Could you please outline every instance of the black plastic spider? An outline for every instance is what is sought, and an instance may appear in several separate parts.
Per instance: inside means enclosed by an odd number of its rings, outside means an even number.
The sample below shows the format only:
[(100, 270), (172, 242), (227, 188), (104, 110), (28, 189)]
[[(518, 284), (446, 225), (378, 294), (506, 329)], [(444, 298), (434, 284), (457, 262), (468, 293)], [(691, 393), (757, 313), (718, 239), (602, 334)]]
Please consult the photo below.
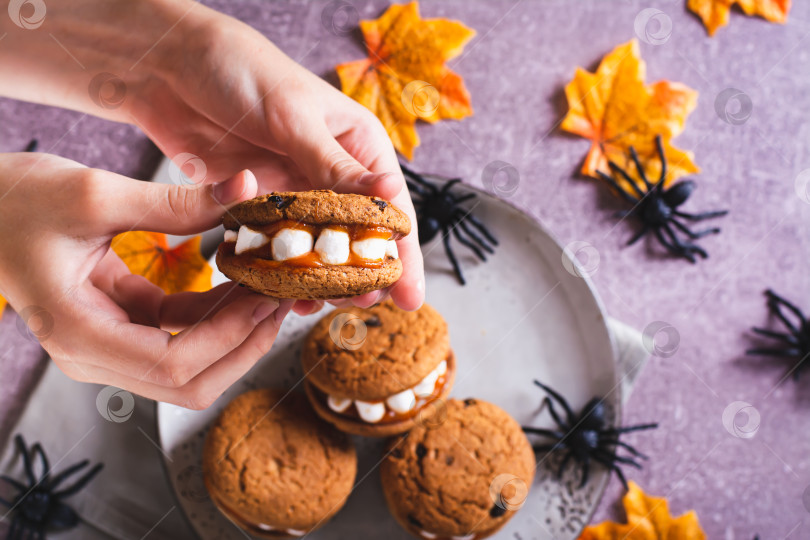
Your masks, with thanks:
[(487, 260), (485, 252), (493, 254), (498, 242), (481, 221), (471, 214), (471, 210), (464, 210), (459, 204), (477, 197), (474, 193), (457, 196), (451, 193), (451, 188), (462, 180), (458, 178), (450, 179), (440, 188), (429, 182), (421, 175), (400, 164), (406, 177), (409, 190), (417, 196), (414, 202), (417, 218), (420, 244), (424, 244), (432, 240), (437, 234), (441, 233), (445, 252), (452, 265), (457, 278), (462, 285), (466, 283), (460, 266), (450, 244), (451, 232), (461, 244), (473, 251), (482, 262)]
[(36, 152), (38, 149), (39, 141), (36, 139), (32, 139), (26, 147), (24, 151), (27, 152)]
[[(544, 436), (557, 441), (550, 444), (533, 444), (534, 452), (548, 452), (558, 450), (568, 450), (556, 472), (560, 478), (572, 457), (582, 468), (580, 488), (588, 482), (591, 459), (616, 472), (626, 490), (628, 486), (625, 477), (618, 464), (627, 464), (640, 469), (642, 465), (632, 458), (648, 459), (647, 457), (628, 444), (619, 440), (621, 434), (636, 431), (657, 428), (658, 424), (654, 423), (615, 428), (609, 427), (606, 418), (606, 411), (602, 398), (595, 397), (589, 401), (578, 415), (574, 413), (566, 400), (559, 393), (535, 379), (534, 384), (547, 392), (550, 397), (544, 397), (543, 403), (548, 409), (558, 428), (554, 430), (530, 427), (523, 427), (524, 433)], [(564, 420), (558, 413), (551, 398), (559, 403), (565, 413)], [(618, 447), (625, 448), (633, 457), (618, 456)]]
[[(796, 361), (791, 369), (794, 380), (798, 380), (801, 370), (808, 365), (805, 361), (810, 355), (810, 322), (800, 309), (792, 303), (769, 289), (765, 291), (767, 298), (767, 307), (784, 325), (789, 332), (778, 332), (756, 327), (751, 328), (755, 333), (778, 341), (785, 346), (778, 348), (757, 348), (749, 349), (745, 352), (750, 355), (760, 355), (792, 358)], [(796, 321), (791, 321), (782, 310), (782, 305), (795, 316)]]
[(676, 209), (687, 200), (697, 186), (693, 180), (679, 181), (665, 191), (664, 186), (667, 170), (667, 165), (662, 142), (662, 137), (657, 135), (655, 141), (661, 164), (661, 172), (659, 180), (654, 184), (649, 181), (634, 148), (630, 146), (630, 155), (637, 169), (639, 176), (645, 185), (646, 191), (641, 189), (628, 173), (613, 162), (608, 162), (612, 171), (622, 177), (632, 188), (635, 193), (627, 192), (612, 176), (601, 171), (596, 171), (620, 196), (633, 205), (630, 210), (617, 213), (620, 218), (636, 215), (642, 223), (642, 228), (626, 243), (631, 246), (648, 232), (653, 232), (660, 243), (673, 254), (686, 258), (692, 263), (696, 262), (695, 254), (707, 259), (708, 253), (698, 245), (682, 241), (674, 232), (672, 225), (691, 239), (697, 239), (707, 235), (719, 233), (720, 228), (711, 228), (696, 232), (691, 231), (678, 217), (694, 221), (698, 221), (727, 215), (727, 210), (690, 214)]
[[(44, 539), (46, 530), (51, 528), (58, 529), (72, 528), (78, 524), (79, 516), (72, 508), (62, 501), (75, 494), (91, 481), (94, 476), (103, 468), (103, 464), (97, 464), (72, 485), (57, 491), (58, 487), (68, 478), (88, 465), (90, 461), (84, 460), (69, 467), (57, 475), (52, 477), (49, 462), (40, 444), (35, 442), (28, 451), (25, 442), (21, 435), (16, 435), (15, 442), (17, 449), (21, 456), (28, 482), (28, 486), (3, 474), (0, 478), (18, 491), (12, 502), (0, 498), (0, 503), (15, 513), (5, 540), (11, 540), (27, 538)], [(38, 480), (31, 461), (39, 453), (41, 464), (41, 474)]]

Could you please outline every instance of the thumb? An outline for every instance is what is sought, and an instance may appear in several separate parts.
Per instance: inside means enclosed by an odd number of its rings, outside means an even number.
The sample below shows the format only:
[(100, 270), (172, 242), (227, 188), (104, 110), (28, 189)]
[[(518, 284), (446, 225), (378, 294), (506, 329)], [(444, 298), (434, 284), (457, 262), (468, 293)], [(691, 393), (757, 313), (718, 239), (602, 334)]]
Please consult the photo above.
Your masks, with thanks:
[(301, 135), (292, 143), (289, 155), (310, 181), (316, 189), (329, 189), (338, 192), (374, 195), (390, 200), (400, 193), (403, 183), (400, 170), (380, 172), (371, 172), (343, 148), (322, 122), (301, 131)]
[(139, 181), (116, 175), (114, 179), (104, 180), (107, 203), (106, 220), (111, 233), (131, 230), (143, 230), (181, 235), (200, 233), (216, 226), (225, 212), (234, 205), (257, 196), (257, 182), (254, 174), (248, 170), (244, 170), (217, 184), (195, 185), (171, 185)]

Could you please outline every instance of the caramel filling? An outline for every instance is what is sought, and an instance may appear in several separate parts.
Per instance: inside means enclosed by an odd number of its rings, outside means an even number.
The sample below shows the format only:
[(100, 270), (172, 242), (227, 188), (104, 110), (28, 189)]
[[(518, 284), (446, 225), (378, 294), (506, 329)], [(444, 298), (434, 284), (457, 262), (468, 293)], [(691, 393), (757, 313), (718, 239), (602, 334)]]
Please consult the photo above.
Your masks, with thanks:
[[(364, 258), (355, 252), (355, 243), (373, 239), (377, 239), (392, 243), (401, 236), (388, 229), (383, 227), (356, 225), (351, 226), (341, 225), (314, 225), (295, 221), (283, 220), (268, 225), (254, 226), (247, 225), (253, 235), (263, 234), (266, 240), (258, 240), (259, 245), (236, 253), (239, 240), (228, 239), (219, 247), (223, 254), (262, 260), (271, 265), (312, 268), (342, 265), (370, 268), (381, 268), (387, 259), (397, 257), (395, 247), (393, 255), (387, 248), (381, 258)], [(313, 247), (302, 254), (281, 260), (275, 260), (273, 241), (280, 233), (290, 235), (289, 231), (303, 231), (309, 234)], [(316, 241), (327, 228), (333, 236), (335, 232), (345, 233), (348, 237), (348, 244), (339, 246), (349, 252), (344, 262), (332, 263), (325, 262), (318, 251), (319, 247)], [(228, 231), (228, 235), (243, 233), (239, 231)]]

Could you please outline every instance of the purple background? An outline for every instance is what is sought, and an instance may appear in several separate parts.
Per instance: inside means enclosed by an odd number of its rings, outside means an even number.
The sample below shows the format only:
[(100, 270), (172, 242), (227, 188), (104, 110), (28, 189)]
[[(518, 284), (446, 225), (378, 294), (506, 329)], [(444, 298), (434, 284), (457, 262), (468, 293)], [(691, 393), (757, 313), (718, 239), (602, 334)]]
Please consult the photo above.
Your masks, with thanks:
[[(810, 500), (803, 504), (803, 493), (810, 483), (810, 372), (797, 384), (789, 380), (777, 386), (788, 364), (742, 357), (751, 342), (750, 325), (776, 325), (767, 314), (761, 291), (770, 285), (810, 311), (809, 229), (810, 207), (797, 194), (793, 183), (800, 172), (810, 167), (810, 5), (796, 1), (786, 27), (732, 13), (730, 23), (710, 39), (698, 19), (684, 10), (684, 0), (651, 3), (627, 1), (425, 2), (422, 15), (458, 18), (479, 33), (451, 66), (465, 78), (476, 113), (468, 120), (419, 126), (422, 145), (415, 151), (415, 169), (460, 177), (479, 187), (485, 164), (498, 159), (516, 166), (521, 183), (508, 200), (532, 214), (566, 243), (580, 239), (594, 245), (600, 257), (594, 280), (610, 314), (642, 329), (654, 321), (668, 321), (680, 334), (677, 352), (669, 358), (652, 357), (625, 411), (625, 423), (660, 421), (661, 429), (626, 438), (652, 457), (641, 472), (630, 470), (627, 475), (651, 493), (668, 496), (674, 514), (694, 507), (709, 538), (806, 538), (810, 533)], [(685, 83), (700, 92), (699, 102), (676, 146), (693, 151), (702, 170), (688, 210), (731, 209), (730, 215), (718, 221), (723, 234), (700, 241), (712, 257), (695, 265), (669, 257), (653, 242), (623, 247), (637, 224), (618, 223), (610, 215), (623, 206), (598, 182), (574, 177), (590, 143), (560, 132), (557, 126), (567, 110), (563, 90), (578, 65), (593, 70), (606, 52), (633, 37), (637, 14), (652, 3), (672, 21), (672, 35), (662, 45), (641, 44), (650, 82), (664, 78)], [(161, 153), (135, 128), (43, 106), (0, 99), (0, 151), (19, 151), (33, 136), (41, 140), (41, 150), (137, 178), (149, 178)], [(208, 3), (258, 28), (291, 56), (334, 83), (333, 65), (365, 55), (356, 35), (340, 36), (327, 31), (320, 20), (324, 3), (225, 0)], [(752, 439), (735, 438), (723, 427), (722, 412), (734, 401), (750, 402), (760, 415), (760, 427)], [(739, 125), (727, 124), (715, 111), (715, 97), (728, 87), (740, 89), (754, 104), (750, 118)], [(595, 520), (615, 517), (621, 487), (614, 478)], [(354, 2), (361, 18), (374, 18), (387, 6), (385, 2)], [(4, 321), (0, 333), (14, 332), (10, 321)]]

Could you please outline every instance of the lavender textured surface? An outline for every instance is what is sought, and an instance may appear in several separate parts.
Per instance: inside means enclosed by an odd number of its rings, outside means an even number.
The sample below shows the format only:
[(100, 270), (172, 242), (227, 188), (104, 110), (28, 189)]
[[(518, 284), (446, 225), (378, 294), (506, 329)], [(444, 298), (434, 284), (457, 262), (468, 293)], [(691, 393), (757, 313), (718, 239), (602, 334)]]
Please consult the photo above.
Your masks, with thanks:
[[(508, 199), (541, 221), (564, 242), (583, 241), (593, 245), (600, 258), (592, 276), (611, 315), (641, 328), (660, 320), (674, 326), (678, 335), (675, 353), (652, 358), (625, 408), (625, 423), (660, 421), (661, 429), (626, 438), (651, 456), (644, 470), (627, 473), (649, 492), (667, 496), (675, 514), (695, 507), (709, 538), (750, 539), (757, 532), (768, 538), (802, 538), (810, 536), (810, 497), (802, 496), (810, 485), (809, 380), (779, 382), (788, 368), (783, 362), (743, 358), (743, 352), (752, 342), (748, 327), (777, 325), (766, 312), (762, 290), (772, 286), (810, 311), (810, 247), (808, 194), (797, 193), (796, 178), (810, 167), (810, 126), (805, 118), (810, 108), (810, 4), (795, 1), (787, 26), (774, 25), (733, 12), (729, 24), (710, 39), (699, 21), (685, 10), (683, 0), (652, 2), (624, 1), (471, 2), (459, 0), (423, 3), (422, 15), (458, 18), (479, 33), (451, 66), (464, 77), (473, 98), (475, 117), (418, 128), (423, 144), (415, 151), (414, 169), (461, 177), (480, 187), (482, 169), (494, 159), (510, 163), (520, 172), (520, 183)], [(688, 210), (730, 209), (730, 215), (718, 221), (723, 234), (701, 240), (712, 256), (696, 265), (670, 258), (652, 242), (624, 248), (636, 224), (616, 222), (610, 215), (623, 206), (600, 183), (575, 177), (589, 142), (561, 133), (557, 127), (566, 110), (563, 88), (578, 66), (593, 69), (604, 54), (633, 37), (640, 12), (652, 4), (672, 22), (671, 35), (659, 45), (640, 43), (650, 82), (664, 78), (685, 83), (701, 92), (699, 102), (676, 146), (693, 150), (702, 172)], [(158, 152), (137, 129), (55, 109), (0, 100), (0, 151), (20, 151), (33, 135), (41, 139), (41, 149), (133, 177), (146, 178), (157, 164)], [(334, 82), (333, 65), (365, 55), (357, 34), (337, 35), (322, 25), (323, 3), (223, 0), (209, 4), (253, 25), (308, 68)], [(738, 88), (754, 107), (736, 126), (716, 111), (716, 98), (726, 88)], [(722, 417), (735, 401), (753, 406), (737, 415), (737, 424), (759, 417), (752, 438), (734, 437)], [(595, 520), (616, 516), (621, 487), (613, 481)], [(377, 17), (386, 2), (353, 2), (361, 18)], [(4, 345), (15, 328), (4, 320), (0, 336)], [(733, 101), (725, 110), (737, 115)], [(655, 35), (658, 22), (647, 28)]]

